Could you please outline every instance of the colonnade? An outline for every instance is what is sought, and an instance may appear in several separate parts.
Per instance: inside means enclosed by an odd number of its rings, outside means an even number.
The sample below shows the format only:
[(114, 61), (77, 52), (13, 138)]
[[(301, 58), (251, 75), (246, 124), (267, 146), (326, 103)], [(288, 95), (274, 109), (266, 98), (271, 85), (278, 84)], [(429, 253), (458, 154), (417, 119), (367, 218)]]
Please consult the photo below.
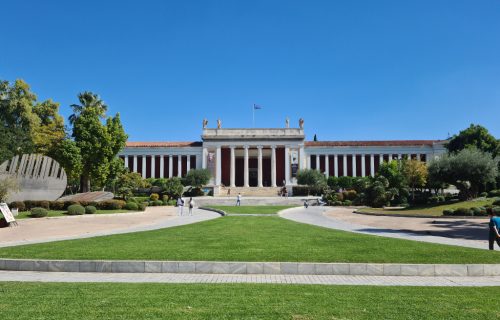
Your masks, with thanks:
[[(150, 169), (151, 174), (150, 177), (155, 178), (171, 178), (175, 176), (180, 177), (182, 176), (182, 161), (183, 157), (186, 157), (187, 164), (186, 169), (187, 167), (186, 173), (190, 171), (191, 167), (191, 157), (194, 157), (195, 168), (196, 166), (197, 155), (175, 154), (166, 155), (148, 154), (144, 154), (142, 155), (124, 156), (124, 161), (125, 167), (130, 169), (131, 172), (135, 172), (140, 173), (143, 178), (147, 178), (147, 157), (150, 157), (149, 161)], [(156, 175), (156, 162), (158, 156), (159, 158), (159, 176)], [(138, 172), (138, 157), (142, 158), (141, 172)], [(166, 157), (168, 157), (168, 175), (165, 174), (165, 163)], [(177, 157), (177, 171), (178, 172), (174, 173), (174, 157)], [(132, 164), (132, 168), (130, 167), (129, 158), (133, 158)]]

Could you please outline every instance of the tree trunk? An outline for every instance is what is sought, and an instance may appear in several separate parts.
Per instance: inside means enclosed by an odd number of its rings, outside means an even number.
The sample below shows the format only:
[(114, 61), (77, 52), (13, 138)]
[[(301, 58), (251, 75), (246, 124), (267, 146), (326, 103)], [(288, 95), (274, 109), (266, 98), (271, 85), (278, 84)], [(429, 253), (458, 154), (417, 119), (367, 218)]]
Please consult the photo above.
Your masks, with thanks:
[(84, 176), (82, 175), (80, 179), (80, 190), (82, 193), (89, 192), (90, 192), (90, 178), (88, 176)]

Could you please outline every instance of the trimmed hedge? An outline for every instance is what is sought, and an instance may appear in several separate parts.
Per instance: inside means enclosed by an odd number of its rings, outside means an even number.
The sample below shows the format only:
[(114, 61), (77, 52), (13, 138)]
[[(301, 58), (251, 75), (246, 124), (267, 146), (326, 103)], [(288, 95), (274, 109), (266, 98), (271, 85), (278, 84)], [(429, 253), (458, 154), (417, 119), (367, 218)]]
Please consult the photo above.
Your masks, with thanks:
[(97, 208), (103, 210), (117, 210), (125, 208), (126, 202), (122, 200), (107, 200), (105, 201), (104, 201), (97, 203)]
[(11, 203), (10, 203), (9, 207), (12, 209), (13, 208), (17, 208), (19, 212), (24, 211), (26, 211), (26, 207), (23, 201), (15, 201)]
[(297, 186), (293, 186), (292, 189), (293, 196), (308, 196), (306, 195), (318, 196), (322, 195), (324, 192), (323, 188), (319, 187), (298, 186)]
[(95, 214), (97, 212), (97, 208), (94, 206), (89, 205), (85, 207), (85, 214)]
[(30, 212), (29, 216), (33, 218), (35, 218), (46, 217), (48, 214), (48, 210), (44, 208), (39, 207), (35, 207), (30, 210)]
[(448, 216), (453, 216), (454, 214), (454, 210), (450, 209), (447, 209), (443, 210), (443, 215)]
[(128, 210), (133, 210), (135, 211), (139, 209), (139, 205), (137, 203), (133, 202), (128, 202), (127, 204), (126, 202), (125, 209)]
[(78, 204), (74, 204), (74, 205), (69, 206), (67, 210), (68, 215), (81, 215), (85, 214), (85, 208), (82, 206)]

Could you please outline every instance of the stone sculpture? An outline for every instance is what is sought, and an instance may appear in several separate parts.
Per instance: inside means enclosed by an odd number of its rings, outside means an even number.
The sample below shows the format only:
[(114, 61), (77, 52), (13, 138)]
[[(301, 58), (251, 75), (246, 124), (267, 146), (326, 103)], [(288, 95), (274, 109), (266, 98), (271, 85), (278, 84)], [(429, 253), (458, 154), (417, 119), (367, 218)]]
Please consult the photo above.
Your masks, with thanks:
[(302, 129), (304, 128), (304, 122), (303, 118), (300, 118), (299, 121), (299, 128)]
[(289, 122), (289, 118), (287, 117), (285, 122), (286, 126), (286, 128), (289, 128), (290, 126)]
[(208, 121), (205, 117), (203, 120), (203, 129), (205, 129), (206, 128), (208, 124)]
[(16, 201), (35, 200), (45, 200), (52, 201), (57, 199), (62, 195), (66, 188), (67, 182), (67, 177), (65, 171), (58, 162), (49, 157), (38, 154), (24, 154), (21, 156), (15, 156), (10, 160), (6, 161), (0, 165), (0, 180), (11, 177), (15, 179), (19, 186), (19, 191), (9, 194), (8, 198), (8, 202)]
[(218, 119), (217, 122), (217, 128), (220, 129), (221, 129), (222, 123), (220, 119)]

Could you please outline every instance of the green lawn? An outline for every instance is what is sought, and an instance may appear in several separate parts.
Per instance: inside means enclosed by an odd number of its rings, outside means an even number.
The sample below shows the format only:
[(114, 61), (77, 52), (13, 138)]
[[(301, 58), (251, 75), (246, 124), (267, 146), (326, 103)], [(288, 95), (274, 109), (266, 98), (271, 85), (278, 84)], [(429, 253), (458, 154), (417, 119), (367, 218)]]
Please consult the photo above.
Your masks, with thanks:
[(479, 200), (465, 201), (448, 204), (435, 204), (431, 205), (415, 206), (403, 209), (396, 209), (390, 210), (379, 208), (366, 208), (358, 209), (359, 212), (368, 212), (401, 215), (423, 215), (438, 216), (442, 216), (443, 210), (448, 209), (455, 209), (461, 207), (467, 208), (478, 207), (487, 205), (491, 205), (494, 199), (488, 199), (484, 200)]
[[(68, 212), (64, 210), (49, 210), (48, 212), (48, 216), (46, 217), (53, 217), (70, 216), (65, 212)], [(121, 213), (134, 212), (127, 210), (121, 209), (119, 210), (97, 210), (96, 214), (110, 214)], [(28, 211), (23, 211), (25, 212), (20, 212), (16, 218), (16, 220), (31, 218), (29, 215), (31, 213)]]
[(447, 287), (389, 287), (355, 286), (287, 285), (252, 284), (123, 284), (101, 283), (11, 283), (0, 283), (0, 313), (3, 320), (48, 319), (80, 320), (85, 319), (290, 319), (294, 320), (315, 319), (498, 319), (500, 315), (500, 289), (496, 287), (471, 288)]
[(275, 214), (280, 211), (286, 209), (291, 208), (297, 206), (209, 206), (209, 208), (218, 209), (230, 214)]
[(275, 216), (265, 218), (250, 216), (229, 216), (194, 224), (152, 231), (125, 234), (20, 246), (0, 249), (1, 258), (78, 259), (149, 260), (255, 261), (350, 262), (407, 263), (500, 263), (500, 251), (493, 252), (482, 250), (418, 242), (358, 234), (328, 229), (294, 222)]

